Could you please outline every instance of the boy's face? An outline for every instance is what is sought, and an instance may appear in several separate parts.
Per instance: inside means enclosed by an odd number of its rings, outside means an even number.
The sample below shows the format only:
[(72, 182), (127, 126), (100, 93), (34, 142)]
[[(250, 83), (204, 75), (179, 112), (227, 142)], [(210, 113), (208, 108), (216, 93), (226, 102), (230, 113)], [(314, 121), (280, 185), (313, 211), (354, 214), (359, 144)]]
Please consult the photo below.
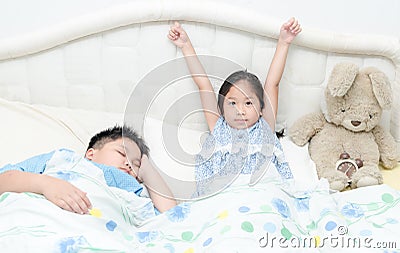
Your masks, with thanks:
[(97, 163), (115, 167), (137, 178), (136, 175), (140, 166), (141, 160), (141, 152), (137, 144), (130, 139), (126, 138), (122, 138), (106, 143), (102, 148), (98, 149), (92, 149), (87, 150), (85, 157), (90, 160)]

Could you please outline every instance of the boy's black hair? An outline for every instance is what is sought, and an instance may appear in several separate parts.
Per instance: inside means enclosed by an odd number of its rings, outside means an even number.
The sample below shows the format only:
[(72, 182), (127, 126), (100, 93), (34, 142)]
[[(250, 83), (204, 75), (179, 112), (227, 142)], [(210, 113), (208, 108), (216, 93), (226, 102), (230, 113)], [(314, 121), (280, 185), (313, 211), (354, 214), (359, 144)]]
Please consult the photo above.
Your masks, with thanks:
[(91, 148), (100, 149), (107, 143), (114, 141), (123, 137), (131, 140), (137, 144), (141, 152), (141, 155), (149, 155), (149, 149), (142, 138), (131, 128), (125, 125), (121, 126), (116, 125), (100, 132), (94, 135), (91, 139), (88, 146), (87, 151)]

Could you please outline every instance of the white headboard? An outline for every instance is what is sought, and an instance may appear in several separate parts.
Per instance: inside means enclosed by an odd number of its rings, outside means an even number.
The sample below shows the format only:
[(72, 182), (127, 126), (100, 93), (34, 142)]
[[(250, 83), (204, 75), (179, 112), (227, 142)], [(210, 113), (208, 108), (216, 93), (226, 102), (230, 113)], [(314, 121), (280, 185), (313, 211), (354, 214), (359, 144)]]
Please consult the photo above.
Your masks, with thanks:
[[(146, 1), (134, 1), (103, 10), (97, 10), (92, 13), (27, 33), (5, 38), (0, 41), (0, 103), (2, 122), (1, 143), (6, 143), (0, 163), (18, 161), (31, 155), (58, 147), (68, 147), (81, 151), (85, 149), (89, 137), (95, 132), (117, 122), (122, 122), (128, 100), (136, 85), (153, 70), (182, 55), (166, 37), (169, 26), (173, 20), (179, 20), (187, 30), (198, 53), (225, 58), (256, 74), (264, 81), (274, 50), (280, 26), (285, 20), (275, 20), (245, 7), (215, 1), (150, 0)], [(392, 110), (385, 113), (382, 122), (400, 144), (400, 44), (398, 39), (376, 35), (342, 34), (303, 27), (303, 31), (295, 40), (290, 50), (283, 78), (281, 82), (277, 129), (289, 126), (300, 116), (319, 109), (322, 90), (333, 66), (340, 61), (351, 61), (361, 66), (375, 66), (384, 71), (392, 83), (394, 102)], [(155, 104), (150, 115), (161, 120), (168, 104), (180, 97), (182, 92), (196, 91), (194, 84), (187, 78), (185, 87), (169, 85), (165, 91), (168, 95)], [(201, 130), (207, 129), (202, 116), (195, 115), (182, 124), (186, 127)], [(181, 124), (186, 115), (178, 115), (174, 124)], [(134, 102), (141, 105), (139, 96)], [(224, 15), (220, 15), (220, 10), (224, 10)], [(157, 148), (157, 143), (149, 144)]]

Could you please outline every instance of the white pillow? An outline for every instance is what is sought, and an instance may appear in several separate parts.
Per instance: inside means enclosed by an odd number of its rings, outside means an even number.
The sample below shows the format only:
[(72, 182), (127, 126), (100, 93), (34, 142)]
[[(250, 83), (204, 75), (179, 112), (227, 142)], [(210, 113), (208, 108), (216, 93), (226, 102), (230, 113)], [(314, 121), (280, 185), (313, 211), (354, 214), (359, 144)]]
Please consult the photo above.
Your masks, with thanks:
[(0, 114), (2, 118), (0, 126), (0, 138), (1, 144), (0, 167), (10, 163), (11, 164), (17, 163), (36, 155), (49, 152), (61, 148), (67, 148), (79, 152), (83, 155), (91, 136), (98, 131), (122, 121), (122, 115), (108, 115), (105, 113), (46, 106), (32, 105), (0, 99)]
[[(166, 123), (158, 119), (147, 117), (145, 120), (143, 130), (143, 137), (150, 149), (150, 157), (157, 167), (165, 173), (174, 178), (186, 181), (194, 181), (194, 155), (201, 150), (200, 141), (202, 133), (201, 131), (194, 130), (177, 126), (172, 124)], [(165, 139), (171, 136), (189, 157), (183, 157), (179, 154), (175, 153), (177, 149), (176, 145), (172, 146), (169, 146), (171, 142)], [(177, 139), (173, 137), (178, 136)]]
[(298, 146), (292, 142), (288, 136), (286, 136), (280, 139), (284, 152), (286, 158), (292, 171), (295, 180), (301, 182), (305, 184), (309, 183), (311, 184), (317, 182), (318, 180), (315, 163), (311, 159), (308, 150), (308, 144), (302, 147)]

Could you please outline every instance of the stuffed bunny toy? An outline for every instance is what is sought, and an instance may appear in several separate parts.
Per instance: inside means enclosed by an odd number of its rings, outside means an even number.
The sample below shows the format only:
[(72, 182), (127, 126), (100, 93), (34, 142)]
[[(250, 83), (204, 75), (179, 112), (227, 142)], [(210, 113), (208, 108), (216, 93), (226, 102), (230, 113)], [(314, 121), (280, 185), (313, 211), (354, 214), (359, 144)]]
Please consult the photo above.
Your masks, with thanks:
[(366, 67), (360, 70), (358, 66), (352, 63), (343, 62), (334, 66), (325, 90), (325, 110), (319, 112), (306, 115), (297, 120), (289, 129), (289, 135), (294, 143), (301, 146), (309, 142), (309, 151), (311, 159), (315, 162), (319, 178), (326, 178), (329, 182), (331, 189), (341, 191), (348, 187), (355, 188), (383, 183), (383, 178), (378, 166), (380, 162), (384, 168), (389, 169), (396, 167), (399, 159), (399, 154), (395, 140), (383, 127), (379, 126), (383, 109), (389, 109), (392, 103), (390, 82), (383, 72), (374, 67)]

